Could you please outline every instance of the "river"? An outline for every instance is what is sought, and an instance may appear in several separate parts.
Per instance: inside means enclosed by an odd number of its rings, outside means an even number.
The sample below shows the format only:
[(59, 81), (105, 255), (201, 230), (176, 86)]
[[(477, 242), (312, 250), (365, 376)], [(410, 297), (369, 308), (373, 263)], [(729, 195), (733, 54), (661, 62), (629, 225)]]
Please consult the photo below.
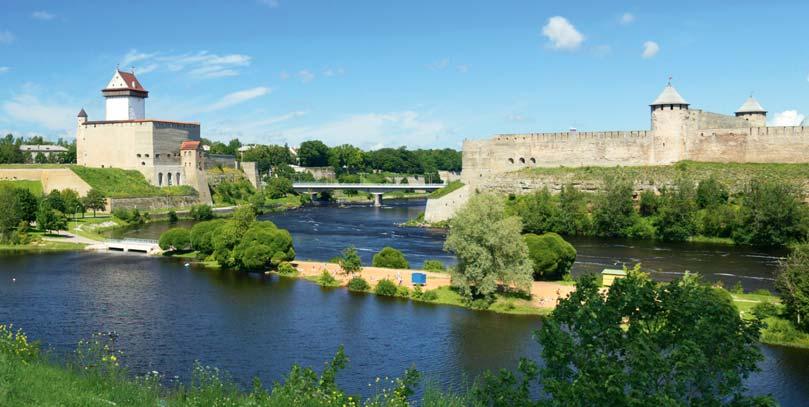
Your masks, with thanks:
[[(412, 364), (441, 386), (458, 386), (486, 369), (515, 366), (520, 356), (539, 358), (539, 347), (531, 337), (540, 322), (538, 318), (507, 315), (358, 294), (341, 289), (325, 289), (303, 280), (186, 268), (178, 259), (78, 252), (35, 255), (0, 254), (0, 321), (11, 322), (59, 353), (73, 349), (77, 341), (97, 331), (117, 331), (127, 364), (136, 374), (154, 370), (186, 380), (195, 360), (228, 371), (241, 384), (248, 385), (251, 377), (258, 376), (266, 383), (281, 379), (294, 362), (320, 369), (342, 343), (350, 360), (349, 366), (338, 378), (348, 391), (366, 394), (377, 376), (397, 376)], [(420, 211), (419, 202), (395, 202), (385, 208), (327, 206), (267, 216), (281, 226), (290, 229), (300, 258), (329, 259), (350, 243), (359, 248), (365, 262), (374, 252), (386, 244), (403, 250), (414, 266), (429, 258), (453, 260), (441, 251), (442, 232), (394, 226)], [(578, 272), (611, 264), (615, 260), (640, 260), (665, 274), (684, 267), (730, 283), (739, 279), (752, 287), (765, 286), (777, 254), (719, 246), (663, 246), (656, 244), (575, 240), (579, 254)], [(766, 358), (759, 366), (763, 369), (747, 381), (752, 393), (771, 393), (784, 405), (805, 405), (809, 397), (809, 351), (777, 347), (761, 346)], [(128, 231), (127, 235), (150, 237), (165, 225), (155, 224)]]

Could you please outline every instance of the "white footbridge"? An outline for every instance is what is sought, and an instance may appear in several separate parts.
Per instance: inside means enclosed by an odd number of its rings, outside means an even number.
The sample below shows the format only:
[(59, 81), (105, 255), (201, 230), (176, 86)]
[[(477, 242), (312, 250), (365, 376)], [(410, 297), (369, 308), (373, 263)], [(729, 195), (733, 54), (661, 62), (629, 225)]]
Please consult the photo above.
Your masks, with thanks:
[(108, 239), (99, 245), (103, 249), (109, 251), (114, 251), (140, 253), (149, 255), (153, 255), (162, 253), (157, 240), (126, 238), (124, 239)]
[(382, 202), (382, 195), (387, 192), (397, 191), (414, 190), (429, 192), (440, 189), (446, 186), (445, 184), (373, 184), (351, 183), (303, 183), (297, 182), (293, 184), (293, 189), (299, 193), (306, 193), (312, 195), (322, 192), (330, 192), (336, 190), (352, 190), (368, 192), (374, 195), (374, 206), (381, 206)]

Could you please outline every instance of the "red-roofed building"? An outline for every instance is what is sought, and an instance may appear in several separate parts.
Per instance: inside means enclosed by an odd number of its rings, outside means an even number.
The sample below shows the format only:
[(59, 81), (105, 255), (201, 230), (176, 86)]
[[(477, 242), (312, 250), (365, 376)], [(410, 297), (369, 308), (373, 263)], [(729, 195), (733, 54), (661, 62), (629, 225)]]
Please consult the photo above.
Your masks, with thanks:
[(187, 141), (183, 141), (180, 146), (180, 151), (187, 150), (198, 150), (200, 146), (201, 142), (196, 140), (189, 140)]
[(123, 120), (141, 120), (145, 119), (145, 99), (148, 98), (148, 92), (142, 85), (133, 72), (124, 72), (116, 69), (112, 78), (102, 92), (106, 100), (106, 121)]

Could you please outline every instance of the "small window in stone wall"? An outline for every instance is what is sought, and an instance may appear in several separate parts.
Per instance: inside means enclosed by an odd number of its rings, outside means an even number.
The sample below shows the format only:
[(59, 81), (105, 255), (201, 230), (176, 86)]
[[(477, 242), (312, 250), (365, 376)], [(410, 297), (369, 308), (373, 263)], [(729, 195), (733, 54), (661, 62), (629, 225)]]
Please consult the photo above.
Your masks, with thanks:
[(137, 158), (141, 158), (142, 155), (138, 153), (137, 155), (136, 153)]
[(536, 159), (532, 157), (530, 160), (532, 164), (536, 164)]
[(158, 154), (155, 154), (155, 158), (159, 158), (160, 156), (159, 152)]
[(145, 166), (145, 162), (140, 163), (143, 165), (141, 166)]
[(148, 158), (149, 158), (149, 154), (145, 154), (145, 157)]
[(508, 160), (510, 164), (514, 164), (514, 160), (513, 158), (509, 158)]
[(521, 157), (519, 160), (521, 164), (525, 164), (526, 163), (525, 159)]

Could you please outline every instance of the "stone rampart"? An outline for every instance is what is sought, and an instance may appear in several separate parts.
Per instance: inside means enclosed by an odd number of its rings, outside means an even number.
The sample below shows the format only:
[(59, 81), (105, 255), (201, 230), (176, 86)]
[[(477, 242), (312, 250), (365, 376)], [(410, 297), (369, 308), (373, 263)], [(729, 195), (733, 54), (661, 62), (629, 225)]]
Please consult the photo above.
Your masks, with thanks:
[(180, 208), (189, 207), (200, 203), (199, 196), (195, 195), (183, 195), (179, 196), (167, 196), (147, 197), (125, 198), (108, 198), (107, 210), (111, 211), (117, 208), (133, 209), (137, 208), (140, 212), (171, 208)]
[(716, 162), (775, 163), (804, 163), (809, 161), (809, 127), (756, 127), (700, 129), (697, 133), (686, 139), (686, 154), (689, 160), (697, 161)]
[(17, 180), (40, 181), (42, 184), (44, 193), (48, 193), (53, 190), (58, 190), (71, 189), (76, 191), (79, 195), (84, 196), (92, 188), (88, 184), (72, 171), (68, 168), (0, 168), (0, 180)]
[(456, 212), (468, 201), (471, 188), (467, 185), (464, 186), (442, 197), (433, 199), (428, 199), (426, 205), (424, 218), (426, 222), (433, 223), (447, 220), (453, 217)]

